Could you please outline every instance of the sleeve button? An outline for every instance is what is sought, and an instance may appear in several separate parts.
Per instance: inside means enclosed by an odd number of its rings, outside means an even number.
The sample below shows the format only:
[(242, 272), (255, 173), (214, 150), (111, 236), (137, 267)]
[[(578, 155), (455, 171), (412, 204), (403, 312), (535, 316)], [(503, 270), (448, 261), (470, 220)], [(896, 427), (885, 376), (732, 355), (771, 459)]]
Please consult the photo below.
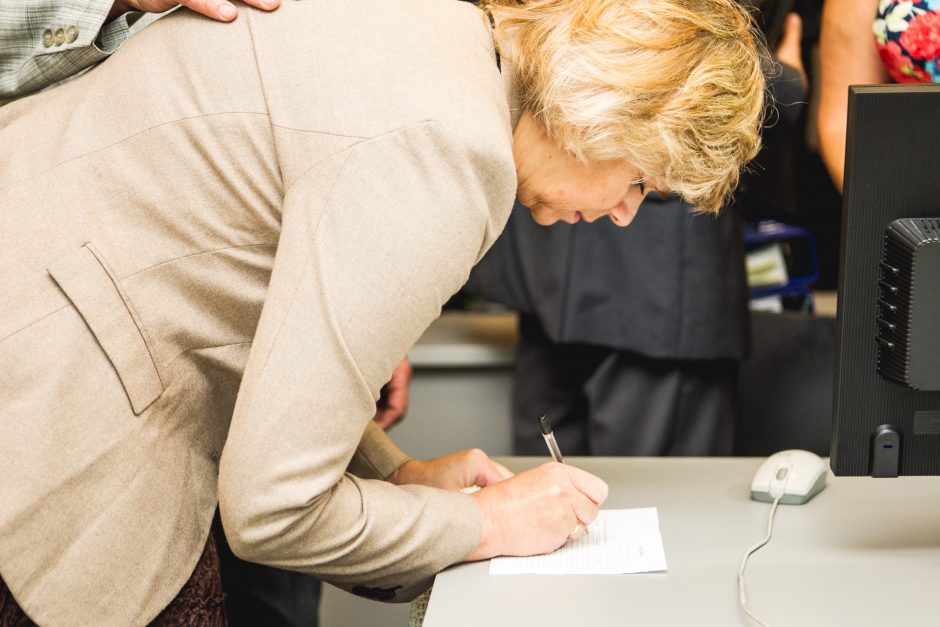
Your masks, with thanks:
[(76, 26), (72, 25), (66, 29), (66, 39), (67, 43), (73, 43), (77, 39), (78, 35), (78, 30)]
[(65, 41), (66, 37), (65, 32), (63, 28), (57, 28), (54, 33), (54, 40), (56, 46), (62, 45)]
[(47, 29), (43, 32), (42, 39), (43, 46), (47, 48), (52, 46), (54, 39), (52, 30)]

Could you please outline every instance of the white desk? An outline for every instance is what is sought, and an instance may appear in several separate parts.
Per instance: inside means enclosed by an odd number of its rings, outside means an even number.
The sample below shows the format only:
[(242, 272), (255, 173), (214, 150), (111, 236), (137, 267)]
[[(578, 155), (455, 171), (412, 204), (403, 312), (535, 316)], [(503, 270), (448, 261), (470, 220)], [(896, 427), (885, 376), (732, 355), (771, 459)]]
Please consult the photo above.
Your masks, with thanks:
[[(459, 565), (437, 575), (425, 622), (425, 627), (534, 626), (592, 627), (606, 625), (665, 626), (753, 626), (738, 608), (736, 577), (743, 551), (764, 536), (770, 505), (749, 500), (749, 485), (761, 458), (573, 458), (565, 460), (603, 477), (612, 488), (605, 508), (657, 507), (668, 566), (668, 573), (628, 575), (582, 576), (488, 575), (488, 562)], [(778, 507), (772, 542), (750, 558), (747, 575), (749, 605), (758, 617), (776, 627), (808, 627), (940, 625), (940, 478), (830, 478), (829, 486), (806, 505)], [(516, 471), (545, 460), (536, 458), (501, 459)]]

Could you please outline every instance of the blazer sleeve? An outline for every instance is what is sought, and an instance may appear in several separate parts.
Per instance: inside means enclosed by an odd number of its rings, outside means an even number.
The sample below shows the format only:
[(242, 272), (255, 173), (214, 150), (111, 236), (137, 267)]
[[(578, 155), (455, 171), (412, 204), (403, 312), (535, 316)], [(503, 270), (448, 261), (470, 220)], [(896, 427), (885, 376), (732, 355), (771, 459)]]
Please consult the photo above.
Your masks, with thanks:
[(479, 512), (470, 496), (421, 486), (397, 486), (352, 475), (346, 468), (371, 464), (374, 476), (385, 476), (405, 460), (369, 427), (381, 386), (448, 299), (464, 283), (471, 268), (501, 229), (512, 203), (514, 172), (508, 145), (495, 151), (434, 121), (422, 121), (359, 143), (319, 162), (285, 192), (280, 241), (262, 315), (249, 358), (220, 465), (220, 509), (225, 530), (234, 551), (244, 559), (308, 573), (364, 596), (386, 600), (408, 600), (428, 587), (435, 572), (462, 559), (477, 545), (482, 525)]
[(36, 0), (31, 2), (0, 2), (0, 104), (41, 90), (80, 73), (111, 55), (133, 34), (162, 15), (128, 11), (105, 25), (113, 0), (90, 0), (74, 2), (65, 2), (57, 0)]
[(399, 448), (375, 422), (370, 420), (367, 424), (361, 440), (347, 470), (351, 474), (363, 478), (386, 479), (403, 464), (411, 458)]

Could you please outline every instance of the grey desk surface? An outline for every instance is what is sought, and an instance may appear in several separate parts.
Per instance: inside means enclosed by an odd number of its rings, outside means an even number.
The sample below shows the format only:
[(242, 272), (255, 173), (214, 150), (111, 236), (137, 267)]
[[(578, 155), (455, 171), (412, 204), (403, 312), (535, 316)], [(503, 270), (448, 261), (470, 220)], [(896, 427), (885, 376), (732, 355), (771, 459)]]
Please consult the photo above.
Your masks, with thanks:
[[(425, 622), (425, 627), (649, 625), (658, 626), (753, 626), (738, 608), (736, 575), (744, 551), (764, 536), (770, 505), (749, 500), (749, 484), (762, 459), (753, 458), (572, 458), (565, 460), (605, 478), (611, 489), (605, 508), (657, 507), (668, 566), (668, 573), (629, 575), (579, 576), (488, 576), (488, 562), (459, 565), (442, 572), (436, 578)], [(940, 625), (940, 478), (830, 478), (828, 487), (805, 506), (779, 506), (771, 542), (750, 558), (747, 573), (748, 603), (754, 613), (773, 627)], [(517, 471), (545, 460), (534, 458), (508, 458), (502, 461)]]

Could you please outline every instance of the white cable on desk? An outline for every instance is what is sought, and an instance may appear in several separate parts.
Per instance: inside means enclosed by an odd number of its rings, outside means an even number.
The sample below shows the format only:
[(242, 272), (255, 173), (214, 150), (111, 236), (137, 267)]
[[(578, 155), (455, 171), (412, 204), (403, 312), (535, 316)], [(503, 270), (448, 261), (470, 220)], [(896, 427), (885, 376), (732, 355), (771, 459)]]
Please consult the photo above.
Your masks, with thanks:
[(776, 497), (773, 502), (770, 511), (766, 536), (759, 542), (747, 550), (743, 556), (738, 575), (739, 602), (745, 614), (755, 622), (763, 627), (771, 627), (763, 622), (752, 613), (747, 605), (745, 582), (745, 571), (749, 557), (758, 550), (767, 544), (770, 540), (772, 535), (773, 523), (780, 497)]

